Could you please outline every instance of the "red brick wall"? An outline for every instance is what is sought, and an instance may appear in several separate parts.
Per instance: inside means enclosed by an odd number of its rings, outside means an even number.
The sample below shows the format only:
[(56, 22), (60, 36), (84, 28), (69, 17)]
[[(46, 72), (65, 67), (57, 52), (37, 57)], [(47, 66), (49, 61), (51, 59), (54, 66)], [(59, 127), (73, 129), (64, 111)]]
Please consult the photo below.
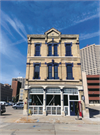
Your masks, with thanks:
[(89, 100), (93, 100), (91, 101), (96, 100), (100, 100), (100, 96), (99, 98), (100, 93), (99, 88), (100, 90), (100, 84), (99, 86), (100, 82), (100, 75), (87, 75), (87, 84), (88, 88)]
[(12, 97), (15, 97), (17, 93), (18, 81), (12, 81), (12, 86), (13, 92), (12, 93)]

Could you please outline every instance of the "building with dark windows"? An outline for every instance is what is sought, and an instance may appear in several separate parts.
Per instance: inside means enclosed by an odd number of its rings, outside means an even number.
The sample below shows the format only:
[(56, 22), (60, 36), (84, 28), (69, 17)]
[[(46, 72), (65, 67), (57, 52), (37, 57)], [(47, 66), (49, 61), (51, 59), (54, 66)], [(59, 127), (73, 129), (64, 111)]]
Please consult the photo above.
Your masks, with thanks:
[(26, 74), (26, 78), (24, 94), (24, 107), (23, 114), (27, 114), (27, 109), (30, 109), (31, 114), (36, 115), (34, 114), (49, 115), (77, 115), (77, 105), (79, 108), (79, 114), (82, 115), (82, 110), (84, 110), (84, 104), (82, 99), (81, 101), (81, 99), (83, 92), (81, 73), (80, 55), (79, 46), (79, 35), (64, 35), (56, 29), (52, 28), (46, 32), (42, 35), (27, 35), (28, 41), (27, 61)]
[(7, 102), (12, 101), (12, 91), (13, 91), (10, 85), (8, 84), (4, 84), (0, 83), (0, 100), (2, 101), (6, 101)]
[(80, 48), (81, 63), (81, 67), (82, 71), (86, 72), (86, 75), (100, 75), (100, 45), (91, 44), (93, 45), (88, 45), (85, 47), (81, 49)]
[(24, 88), (25, 84), (25, 78), (21, 77), (17, 77), (19, 78), (12, 78), (12, 82), (15, 81), (17, 81), (21, 83), (21, 86), (19, 87)]
[(96, 105), (94, 106), (99, 105), (100, 105), (100, 75), (86, 75), (86, 73), (84, 72), (82, 72), (83, 82), (84, 91), (85, 101), (86, 106), (92, 105)]
[(100, 105), (100, 84), (99, 86), (100, 82), (100, 76), (98, 75), (89, 75), (85, 76), (87, 77), (87, 83), (88, 89), (89, 103), (92, 104), (98, 104), (99, 103)]

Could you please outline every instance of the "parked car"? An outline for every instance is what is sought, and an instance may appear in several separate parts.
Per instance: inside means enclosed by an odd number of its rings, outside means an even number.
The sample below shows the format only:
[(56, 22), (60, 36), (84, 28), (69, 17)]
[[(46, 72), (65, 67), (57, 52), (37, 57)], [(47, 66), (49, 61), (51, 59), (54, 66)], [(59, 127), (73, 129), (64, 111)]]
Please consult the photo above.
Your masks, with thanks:
[(15, 104), (13, 102), (9, 102), (9, 106), (10, 104), (11, 106)]
[(17, 109), (20, 108), (18, 109), (23, 109), (23, 103), (18, 103), (14, 105), (11, 107)]
[(8, 106), (8, 102), (7, 103), (6, 101), (5, 106)]
[(1, 114), (5, 112), (6, 112), (6, 110), (5, 105), (1, 104), (0, 105), (1, 109), (0, 110), (1, 110)]
[(0, 104), (5, 105), (7, 103), (4, 101), (0, 101)]
[(12, 103), (8, 102), (6, 102), (5, 105), (8, 106), (12, 106)]

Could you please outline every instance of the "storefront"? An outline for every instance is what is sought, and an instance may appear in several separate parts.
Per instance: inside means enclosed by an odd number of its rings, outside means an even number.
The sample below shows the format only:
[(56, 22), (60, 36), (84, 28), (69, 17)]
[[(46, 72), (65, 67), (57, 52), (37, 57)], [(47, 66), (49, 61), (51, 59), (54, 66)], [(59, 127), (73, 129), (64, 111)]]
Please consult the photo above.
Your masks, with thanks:
[(29, 106), (28, 104), (30, 111), (31, 109), (31, 114), (43, 114), (43, 88), (39, 87), (41, 88), (36, 87), (38, 88), (31, 88), (29, 91)]
[(29, 89), (29, 98), (28, 109), (30, 110), (32, 111), (30, 111), (32, 115), (37, 115), (35, 114), (42, 115), (43, 115), (45, 111), (46, 115), (62, 115), (64, 112), (64, 115), (69, 115), (67, 116), (73, 115), (77, 115), (77, 107), (79, 100), (79, 92), (77, 88), (69, 88), (63, 87), (63, 89), (62, 89), (59, 87), (46, 87), (46, 89), (45, 89), (42, 87), (34, 87), (33, 89), (33, 87)]

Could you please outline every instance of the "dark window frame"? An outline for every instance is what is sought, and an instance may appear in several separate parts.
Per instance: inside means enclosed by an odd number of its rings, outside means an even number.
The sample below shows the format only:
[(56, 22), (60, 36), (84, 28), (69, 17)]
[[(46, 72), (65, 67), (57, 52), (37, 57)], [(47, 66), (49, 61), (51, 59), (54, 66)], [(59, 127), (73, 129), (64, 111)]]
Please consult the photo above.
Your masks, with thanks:
[(71, 52), (73, 52), (71, 50), (72, 42), (70, 43), (65, 43), (65, 56), (72, 56)]
[[(40, 75), (39, 77), (40, 73), (40, 69), (41, 63), (34, 63), (34, 75), (33, 79), (40, 79)], [(36, 67), (37, 65), (38, 67), (38, 71), (35, 70), (37, 70)], [(36, 74), (38, 74), (38, 78), (37, 75)]]
[[(55, 64), (54, 67), (54, 79), (59, 79), (58, 76), (58, 64)], [(56, 68), (56, 69), (55, 70), (55, 68)], [(57, 70), (57, 71), (56, 72), (56, 70)]]
[(41, 56), (40, 53), (40, 51), (41, 43), (35, 43), (35, 55), (33, 56)]
[[(48, 56), (52, 56), (52, 44), (48, 44)], [(50, 49), (51, 46), (51, 51)]]
[[(52, 79), (52, 64), (48, 64), (48, 78), (46, 79)], [(51, 66), (51, 71), (50, 69)], [(51, 77), (50, 75), (51, 73)]]
[(72, 66), (73, 68), (73, 63), (65, 63), (66, 65), (66, 71), (67, 75), (66, 79), (73, 80), (74, 80), (73, 75)]
[(58, 56), (58, 44), (55, 43), (54, 46), (54, 56)]

